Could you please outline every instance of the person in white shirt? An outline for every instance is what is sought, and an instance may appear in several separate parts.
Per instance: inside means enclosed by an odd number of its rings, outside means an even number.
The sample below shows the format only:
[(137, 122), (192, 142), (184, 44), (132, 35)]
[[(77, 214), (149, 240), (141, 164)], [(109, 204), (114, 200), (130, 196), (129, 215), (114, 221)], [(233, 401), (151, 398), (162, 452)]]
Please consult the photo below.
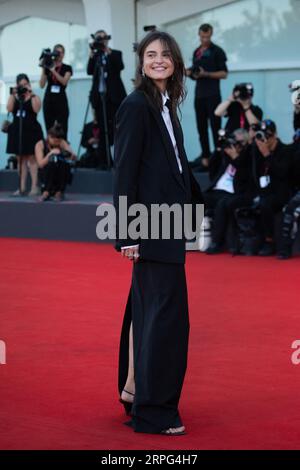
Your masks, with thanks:
[(247, 194), (251, 168), (251, 157), (248, 132), (244, 129), (237, 129), (229, 138), (225, 140), (225, 146), (220, 146), (211, 158), (209, 168), (211, 184), (204, 194), (206, 213), (213, 213), (212, 240), (211, 244), (205, 252), (210, 255), (221, 253), (226, 236), (226, 232), (229, 222), (233, 220), (234, 210), (239, 207), (251, 205), (251, 197)]

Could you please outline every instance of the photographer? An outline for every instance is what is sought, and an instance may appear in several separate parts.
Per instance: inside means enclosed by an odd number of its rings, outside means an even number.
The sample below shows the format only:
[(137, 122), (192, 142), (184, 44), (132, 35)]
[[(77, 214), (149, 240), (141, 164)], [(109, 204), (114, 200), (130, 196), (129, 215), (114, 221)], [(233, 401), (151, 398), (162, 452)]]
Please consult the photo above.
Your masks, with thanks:
[(42, 129), (37, 120), (37, 115), (41, 107), (41, 101), (32, 91), (29, 79), (26, 74), (19, 74), (16, 79), (16, 87), (11, 89), (11, 94), (8, 100), (7, 107), (7, 111), (13, 114), (13, 122), (9, 127), (6, 153), (17, 155), (19, 173), (20, 171), (20, 188), (12, 195), (26, 195), (26, 184), (28, 169), (28, 164), (31, 177), (31, 190), (29, 194), (30, 196), (39, 194), (38, 183), (38, 169), (34, 154), (35, 145), (43, 136)]
[(202, 164), (202, 170), (207, 171), (210, 154), (210, 150), (208, 130), (208, 124), (210, 121), (214, 142), (215, 148), (217, 147), (218, 137), (218, 131), (221, 126), (221, 119), (213, 113), (221, 101), (220, 80), (228, 78), (228, 70), (226, 65), (227, 59), (225, 52), (211, 41), (213, 33), (213, 27), (208, 24), (202, 24), (199, 29), (200, 46), (193, 52), (193, 64), (191, 68), (186, 69), (186, 75), (196, 81), (195, 100), (195, 106), (197, 125), (202, 151), (200, 159)]
[(93, 34), (94, 41), (90, 46), (90, 56), (87, 68), (87, 75), (93, 75), (92, 88), (90, 98), (91, 104), (95, 111), (101, 137), (99, 144), (99, 155), (98, 168), (107, 168), (108, 160), (106, 153), (105, 130), (105, 119), (102, 99), (104, 100), (106, 111), (106, 118), (108, 129), (109, 146), (113, 146), (113, 135), (115, 115), (121, 103), (126, 96), (126, 92), (121, 77), (121, 72), (124, 68), (121, 51), (113, 50), (108, 47), (108, 43), (110, 38), (105, 31), (101, 30)]
[(96, 168), (99, 164), (99, 152), (100, 132), (96, 117), (94, 115), (94, 120), (86, 124), (82, 133), (81, 146), (86, 149), (86, 154), (82, 155), (77, 165), (81, 167), (92, 168)]
[(233, 219), (233, 215), (236, 208), (250, 204), (251, 200), (247, 192), (250, 169), (250, 163), (248, 137), (248, 133), (243, 129), (238, 129), (231, 135), (226, 134), (225, 131), (219, 131), (219, 137), (218, 148), (212, 156), (209, 163), (209, 172), (211, 183), (209, 187), (204, 194), (205, 208), (213, 211), (212, 243), (206, 251), (207, 254), (216, 254), (221, 252), (228, 222)]
[(264, 241), (263, 245), (258, 254), (261, 256), (269, 256), (275, 253), (274, 234), (274, 223), (276, 213), (282, 210), (283, 206), (287, 203), (291, 195), (290, 174), (292, 163), (293, 150), (291, 146), (283, 144), (278, 138), (276, 126), (274, 122), (270, 120), (264, 120), (261, 125), (261, 129), (256, 133), (255, 142), (253, 146), (251, 189), (253, 198), (256, 206), (260, 211), (260, 216)]
[(55, 200), (59, 202), (63, 200), (65, 189), (71, 178), (71, 170), (70, 165), (72, 161), (76, 160), (76, 156), (70, 146), (64, 138), (64, 130), (60, 124), (55, 124), (52, 128), (48, 130), (47, 141), (42, 140), (37, 143), (35, 149), (36, 158), (41, 172), (43, 192), (41, 197), (41, 201), (49, 201), (53, 195)]
[(295, 239), (299, 228), (300, 214), (300, 132), (299, 128), (294, 137), (294, 142), (291, 148), (293, 153), (292, 154), (291, 183), (293, 195), (283, 210), (280, 229), (280, 237), (278, 249), (278, 259), (285, 260), (291, 258), (293, 245)]
[(253, 105), (252, 101), (254, 94), (254, 89), (252, 84), (248, 83), (242, 83), (235, 86), (232, 94), (229, 99), (221, 103), (215, 110), (215, 115), (219, 117), (229, 117), (225, 127), (226, 131), (230, 133), (239, 128), (245, 129), (248, 131), (251, 125), (257, 124), (262, 120), (263, 112), (260, 107)]
[(65, 50), (64, 46), (57, 44), (52, 52), (48, 49), (44, 50), (40, 59), (40, 66), (42, 67), (42, 71), (40, 81), (40, 87), (44, 88), (47, 82), (47, 86), (44, 98), (43, 105), (45, 124), (47, 130), (51, 128), (54, 124), (56, 122), (60, 123), (64, 130), (66, 140), (67, 139), (68, 129), (69, 108), (66, 90), (68, 83), (73, 73), (72, 71), (72, 67), (63, 63), (63, 61)]

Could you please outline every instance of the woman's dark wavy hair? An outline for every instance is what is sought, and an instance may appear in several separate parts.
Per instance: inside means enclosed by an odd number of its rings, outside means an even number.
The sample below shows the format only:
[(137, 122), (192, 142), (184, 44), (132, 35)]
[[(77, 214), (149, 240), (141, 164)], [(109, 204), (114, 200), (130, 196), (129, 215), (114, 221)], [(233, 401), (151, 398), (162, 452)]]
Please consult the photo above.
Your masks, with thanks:
[(58, 49), (58, 48), (62, 49), (64, 54), (65, 54), (65, 47), (61, 44), (57, 44), (54, 46), (54, 50)]
[(186, 96), (185, 81), (185, 68), (183, 58), (179, 47), (175, 39), (168, 33), (160, 31), (152, 31), (143, 38), (139, 44), (137, 49), (138, 61), (135, 80), (135, 89), (144, 92), (148, 99), (153, 103), (162, 111), (162, 98), (159, 90), (153, 81), (153, 80), (142, 74), (144, 55), (146, 49), (153, 41), (160, 40), (170, 53), (174, 66), (174, 75), (168, 79), (167, 86), (167, 90), (171, 100), (172, 106), (173, 116), (176, 117), (176, 112), (177, 108), (184, 100)]
[(29, 84), (30, 82), (30, 80), (27, 74), (23, 73), (21, 73), (16, 76), (16, 80), (17, 86), (22, 80), (26, 80)]
[(49, 137), (60, 139), (64, 139), (65, 137), (65, 133), (63, 128), (61, 124), (57, 122), (55, 122), (55, 124), (49, 129), (47, 133)]

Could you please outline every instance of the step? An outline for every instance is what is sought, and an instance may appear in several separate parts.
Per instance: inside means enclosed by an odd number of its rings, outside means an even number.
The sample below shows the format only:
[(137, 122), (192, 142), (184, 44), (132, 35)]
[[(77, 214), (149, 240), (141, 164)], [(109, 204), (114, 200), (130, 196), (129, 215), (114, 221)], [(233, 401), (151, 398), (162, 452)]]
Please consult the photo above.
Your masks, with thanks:
[[(73, 194), (112, 194), (113, 188), (113, 171), (103, 171), (92, 169), (85, 169), (79, 168), (74, 171), (72, 185), (67, 187), (67, 191), (69, 191)], [(15, 191), (18, 187), (19, 183), (18, 173), (17, 170), (0, 170), (0, 191), (11, 192)], [(209, 182), (208, 173), (194, 173), (196, 178), (202, 189), (207, 188)], [(27, 181), (28, 185), (27, 189), (29, 192), (29, 177)]]
[(59, 203), (54, 201), (40, 202), (37, 197), (11, 197), (10, 193), (4, 192), (0, 192), (0, 237), (36, 238), (39, 239), (58, 240), (100, 242), (96, 235), (96, 226), (100, 219), (96, 215), (97, 207), (102, 203), (112, 203), (112, 196), (95, 194), (91, 195), (83, 194), (67, 194), (65, 200)]

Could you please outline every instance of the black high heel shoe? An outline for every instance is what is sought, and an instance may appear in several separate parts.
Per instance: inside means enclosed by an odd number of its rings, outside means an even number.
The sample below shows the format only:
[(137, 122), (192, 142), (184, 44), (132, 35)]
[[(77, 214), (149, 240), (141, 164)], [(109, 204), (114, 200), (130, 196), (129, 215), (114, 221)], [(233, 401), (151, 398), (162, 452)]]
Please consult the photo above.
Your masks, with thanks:
[[(134, 403), (131, 403), (120, 398), (119, 401), (124, 407), (125, 409), (126, 415), (129, 416), (131, 415), (132, 408), (132, 404)], [(134, 394), (124, 389), (123, 391), (128, 394), (134, 397)]]

